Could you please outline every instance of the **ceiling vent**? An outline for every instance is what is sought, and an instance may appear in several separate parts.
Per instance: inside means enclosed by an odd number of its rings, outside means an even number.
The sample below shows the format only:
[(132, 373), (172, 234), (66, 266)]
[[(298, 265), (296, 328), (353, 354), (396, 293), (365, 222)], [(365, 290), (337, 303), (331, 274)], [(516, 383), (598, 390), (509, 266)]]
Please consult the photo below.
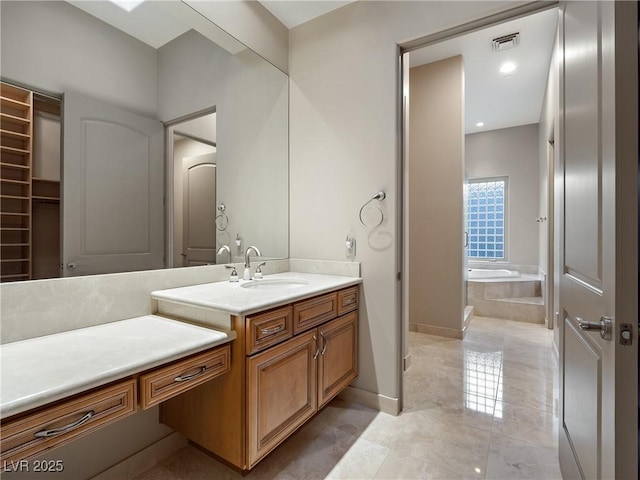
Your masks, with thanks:
[(498, 52), (512, 48), (516, 47), (520, 41), (520, 36), (519, 32), (509, 34), (492, 39), (492, 51)]

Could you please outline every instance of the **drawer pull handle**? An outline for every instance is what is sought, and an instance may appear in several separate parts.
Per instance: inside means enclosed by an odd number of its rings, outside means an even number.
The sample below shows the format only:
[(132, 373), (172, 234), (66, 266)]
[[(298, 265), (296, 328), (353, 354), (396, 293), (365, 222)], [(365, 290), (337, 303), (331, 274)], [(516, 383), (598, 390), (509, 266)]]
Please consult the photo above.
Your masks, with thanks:
[(344, 300), (343, 303), (344, 306), (347, 306), (355, 303), (355, 297), (351, 297), (349, 298)]
[(316, 350), (313, 357), (314, 360), (317, 359), (318, 355), (319, 355), (320, 351), (317, 345), (317, 338), (314, 334), (313, 338), (314, 342), (316, 345)]
[(264, 335), (269, 335), (274, 334), (283, 330), (285, 326), (281, 324), (274, 327), (261, 329), (261, 333)]
[(87, 412), (84, 416), (75, 422), (65, 426), (57, 428), (46, 430), (42, 430), (35, 433), (34, 436), (38, 438), (46, 438), (54, 436), (68, 432), (82, 425), (91, 419), (96, 413), (92, 410)]
[(198, 371), (192, 374), (186, 375), (181, 375), (177, 377), (173, 378), (175, 382), (181, 382), (190, 380), (199, 376), (203, 374), (207, 370), (207, 366), (201, 366)]
[(322, 338), (323, 345), (321, 353), (324, 357), (326, 351), (327, 345), (326, 339), (322, 332), (320, 335)]

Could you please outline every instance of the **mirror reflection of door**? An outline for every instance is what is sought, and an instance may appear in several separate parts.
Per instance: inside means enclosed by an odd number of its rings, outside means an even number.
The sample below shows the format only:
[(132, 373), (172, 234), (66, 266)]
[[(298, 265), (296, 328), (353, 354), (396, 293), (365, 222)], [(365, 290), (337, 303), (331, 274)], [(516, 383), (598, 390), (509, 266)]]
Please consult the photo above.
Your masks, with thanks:
[(197, 115), (169, 126), (171, 144), (168, 148), (172, 159), (173, 180), (172, 185), (172, 213), (173, 218), (170, 222), (173, 226), (169, 249), (172, 254), (171, 265), (175, 267), (204, 265), (216, 263), (216, 226), (215, 222), (217, 201), (216, 182), (217, 173), (216, 156), (216, 134), (217, 128), (215, 106), (206, 113)]
[(183, 266), (193, 266), (216, 263), (216, 175), (215, 152), (194, 157), (184, 158), (182, 163), (183, 169), (183, 235), (184, 259)]

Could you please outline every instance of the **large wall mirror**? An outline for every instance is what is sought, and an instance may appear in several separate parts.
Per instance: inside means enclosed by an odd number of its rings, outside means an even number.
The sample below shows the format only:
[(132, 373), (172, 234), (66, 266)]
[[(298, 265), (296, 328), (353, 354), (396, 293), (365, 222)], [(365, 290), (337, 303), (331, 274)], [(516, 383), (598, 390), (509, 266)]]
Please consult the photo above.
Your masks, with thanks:
[[(265, 259), (288, 257), (288, 76), (215, 25), (197, 11), (207, 2), (179, 1), (144, 1), (129, 12), (110, 1), (1, 1), (2, 121), (2, 194), (11, 196), (12, 205), (3, 200), (2, 215), (3, 237), (3, 281), (118, 272), (240, 261), (247, 246), (256, 245)], [(11, 117), (31, 115), (30, 126), (13, 126)], [(21, 87), (32, 96), (26, 99), (13, 86)]]

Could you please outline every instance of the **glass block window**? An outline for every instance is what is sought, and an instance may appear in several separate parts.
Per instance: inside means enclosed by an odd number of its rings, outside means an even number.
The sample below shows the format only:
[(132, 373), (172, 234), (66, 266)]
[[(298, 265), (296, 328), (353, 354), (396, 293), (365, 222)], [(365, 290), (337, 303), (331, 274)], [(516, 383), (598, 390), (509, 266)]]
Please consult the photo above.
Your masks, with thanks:
[(469, 258), (484, 260), (496, 260), (505, 259), (506, 220), (507, 177), (469, 180), (467, 191), (467, 210), (468, 254)]

